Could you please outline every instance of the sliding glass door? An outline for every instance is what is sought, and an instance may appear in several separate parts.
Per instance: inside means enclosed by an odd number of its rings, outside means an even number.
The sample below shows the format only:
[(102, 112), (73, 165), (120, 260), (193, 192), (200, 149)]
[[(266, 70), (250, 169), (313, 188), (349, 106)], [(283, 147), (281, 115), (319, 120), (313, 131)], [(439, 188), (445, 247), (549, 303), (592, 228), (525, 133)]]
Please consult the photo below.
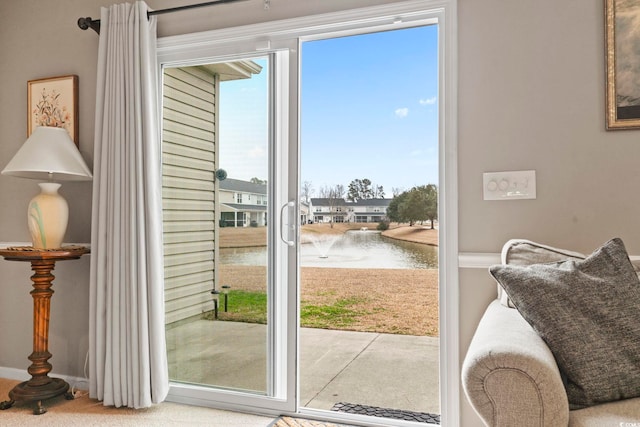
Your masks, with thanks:
[(308, 209), (307, 222), (301, 226), (300, 404), (305, 411), (383, 416), (392, 420), (440, 421), (439, 383), (438, 252), (438, 232), (437, 207), (439, 174), (438, 159), (438, 24), (423, 26), (379, 32), (364, 32), (304, 41), (301, 46), (301, 160), (302, 202)]
[(195, 397), (206, 401), (292, 411), (294, 407), (291, 363), (295, 326), (287, 323), (289, 283), (295, 283), (295, 236), (296, 211), (295, 194), (290, 194), (287, 169), (289, 157), (286, 94), (288, 50), (263, 54), (237, 54), (227, 59), (218, 56), (207, 61), (166, 63), (162, 66), (163, 203), (165, 282), (165, 310), (169, 374), (177, 394), (185, 398)]
[[(425, 413), (446, 421), (446, 407), (454, 417), (458, 395), (457, 346), (446, 342), (448, 324), (457, 317), (446, 304), (456, 290), (455, 267), (444, 262), (457, 256), (455, 241), (448, 237), (446, 225), (455, 223), (455, 192), (443, 193), (455, 180), (455, 162), (446, 163), (444, 119), (451, 111), (443, 109), (443, 9), (426, 10), (416, 2), (306, 19), (162, 39), (157, 47), (162, 74), (164, 242), (167, 348), (171, 382), (170, 401), (270, 414), (303, 414), (335, 421), (395, 425), (400, 421), (387, 416), (375, 419), (341, 409), (359, 404), (375, 409)], [(398, 242), (419, 227), (422, 240), (418, 248)], [(388, 243), (380, 231), (389, 224), (395, 231), (395, 242)], [(364, 39), (371, 49), (368, 59), (357, 45)], [(393, 61), (387, 60), (391, 51), (408, 55)], [(365, 312), (372, 315), (354, 326), (354, 318)], [(353, 352), (356, 358), (334, 361), (343, 353)], [(378, 258), (363, 261), (364, 255), (377, 250)], [(340, 386), (330, 381), (342, 376), (348, 380)], [(404, 212), (420, 203), (420, 214)], [(377, 87), (385, 86), (387, 99), (382, 99)], [(420, 384), (415, 389), (399, 373)], [(352, 108), (353, 98), (360, 98), (360, 108)], [(369, 358), (367, 351), (375, 351), (380, 358)], [(356, 75), (350, 83), (345, 77), (347, 72)], [(375, 360), (392, 361), (380, 367)], [(315, 115), (322, 108), (332, 114)]]
[[(163, 171), (165, 283), (168, 352), (171, 379), (178, 382), (207, 385), (262, 394), (267, 394), (267, 349), (269, 287), (267, 209), (269, 205), (268, 176), (269, 167), (268, 76), (268, 58), (250, 59), (183, 67), (165, 67), (163, 79)], [(239, 308), (252, 310), (245, 320)], [(237, 371), (249, 374), (239, 376)]]

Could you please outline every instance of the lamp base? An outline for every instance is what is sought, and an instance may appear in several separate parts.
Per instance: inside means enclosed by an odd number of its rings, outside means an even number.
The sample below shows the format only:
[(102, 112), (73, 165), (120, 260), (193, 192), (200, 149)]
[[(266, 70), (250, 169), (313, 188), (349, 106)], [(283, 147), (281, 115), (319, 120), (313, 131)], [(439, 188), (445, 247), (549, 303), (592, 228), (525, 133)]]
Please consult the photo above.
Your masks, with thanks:
[(41, 193), (36, 196), (30, 201), (28, 211), (28, 224), (34, 248), (41, 249), (51, 249), (61, 247), (68, 223), (68, 205), (66, 201), (57, 191), (62, 186), (57, 183), (40, 183)]

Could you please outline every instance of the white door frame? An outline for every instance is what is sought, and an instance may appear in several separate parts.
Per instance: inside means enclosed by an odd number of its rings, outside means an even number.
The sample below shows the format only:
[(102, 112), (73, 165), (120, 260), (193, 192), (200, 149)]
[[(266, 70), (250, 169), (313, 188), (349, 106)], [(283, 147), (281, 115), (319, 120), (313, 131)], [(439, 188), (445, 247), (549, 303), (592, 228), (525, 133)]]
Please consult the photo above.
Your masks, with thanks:
[[(322, 34), (352, 34), (367, 27), (369, 31), (406, 28), (435, 22), (439, 23), (439, 172), (440, 188), (439, 211), (440, 236), (439, 243), (440, 351), (440, 389), (442, 426), (458, 427), (460, 422), (459, 290), (458, 271), (457, 138), (457, 0), (412, 0), (378, 6), (212, 31), (160, 38), (158, 42), (158, 63), (177, 62), (184, 66), (194, 62), (201, 63), (203, 58), (218, 58), (225, 53), (260, 51), (271, 52), (294, 48), (291, 40), (311, 39)], [(228, 392), (230, 399), (212, 401), (201, 397), (190, 388), (172, 385), (168, 399), (179, 402), (237, 410), (252, 410), (276, 415), (291, 410), (290, 404), (276, 402), (269, 407), (255, 406), (245, 401), (241, 393)], [(297, 149), (280, 160), (291, 167), (286, 188), (279, 189), (288, 195), (297, 190), (298, 158)], [(289, 138), (297, 138), (297, 93), (288, 93), (290, 109), (287, 113), (296, 123), (287, 123)], [(290, 358), (292, 349), (296, 351), (297, 339), (290, 336), (286, 353)], [(297, 315), (289, 311), (285, 316), (290, 324), (297, 326)], [(298, 67), (296, 55), (291, 55), (288, 67), (290, 71)], [(287, 304), (295, 304), (295, 294), (290, 287)], [(291, 278), (297, 275), (288, 265), (287, 275)], [(297, 212), (293, 212), (291, 222), (296, 224)], [(296, 393), (289, 389), (289, 398)], [(291, 387), (290, 377), (285, 387)], [(287, 252), (292, 257), (292, 249)]]

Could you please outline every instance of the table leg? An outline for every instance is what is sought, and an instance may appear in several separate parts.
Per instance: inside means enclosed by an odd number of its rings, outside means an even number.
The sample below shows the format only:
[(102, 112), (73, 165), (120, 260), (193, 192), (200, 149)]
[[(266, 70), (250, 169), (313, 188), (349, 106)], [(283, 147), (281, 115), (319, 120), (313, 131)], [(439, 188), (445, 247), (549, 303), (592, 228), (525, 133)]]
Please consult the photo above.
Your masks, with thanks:
[(33, 353), (27, 358), (32, 362), (27, 371), (32, 376), (30, 380), (19, 384), (9, 392), (10, 400), (0, 403), (0, 409), (9, 409), (15, 402), (26, 401), (38, 402), (33, 414), (42, 414), (47, 411), (42, 405), (42, 401), (67, 393), (70, 385), (60, 378), (51, 378), (47, 375), (53, 367), (48, 361), (52, 356), (48, 349), (48, 340), (51, 296), (54, 292), (51, 288), (54, 277), (51, 273), (55, 266), (55, 259), (31, 260), (32, 269), (35, 273), (31, 278), (33, 282), (33, 289), (31, 293), (33, 300)]

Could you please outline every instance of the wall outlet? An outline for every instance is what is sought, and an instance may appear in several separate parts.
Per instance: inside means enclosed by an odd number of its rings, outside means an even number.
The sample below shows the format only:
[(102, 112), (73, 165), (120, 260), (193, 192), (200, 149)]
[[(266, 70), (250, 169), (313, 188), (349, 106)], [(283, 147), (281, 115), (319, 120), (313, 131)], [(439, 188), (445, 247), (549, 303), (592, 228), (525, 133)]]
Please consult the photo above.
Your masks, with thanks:
[(491, 172), (483, 173), (483, 196), (484, 200), (508, 200), (531, 199), (536, 199), (536, 179), (535, 170), (528, 170), (526, 171), (517, 171)]

